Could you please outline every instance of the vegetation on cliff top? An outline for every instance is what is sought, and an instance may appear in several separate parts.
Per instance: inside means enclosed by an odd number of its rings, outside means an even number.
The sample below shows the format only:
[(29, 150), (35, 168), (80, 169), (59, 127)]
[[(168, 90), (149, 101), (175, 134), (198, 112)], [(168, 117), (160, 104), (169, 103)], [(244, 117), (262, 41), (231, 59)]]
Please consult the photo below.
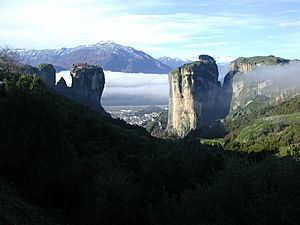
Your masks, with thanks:
[(196, 62), (189, 63), (182, 65), (182, 69), (193, 69), (199, 66), (208, 65), (206, 64), (211, 64), (210, 62), (206, 61), (194, 61)]
[(209, 64), (215, 64), (216, 62), (213, 57), (212, 57), (208, 55), (200, 55), (198, 61), (196, 61), (184, 64), (182, 66), (171, 71), (170, 73), (173, 74), (180, 73), (178, 72), (182, 69), (191, 69), (191, 70), (195, 69), (199, 66), (201, 66)]
[(269, 65), (274, 65), (288, 63), (290, 62), (290, 60), (279, 57), (276, 57), (272, 55), (268, 56), (264, 56), (246, 57), (240, 57), (230, 63), (241, 64), (247, 64), (254, 65), (258, 64)]
[(208, 63), (212, 63), (212, 64), (216, 63), (216, 62), (213, 57), (212, 57), (208, 55), (199, 55), (198, 60), (204, 62)]
[[(218, 69), (216, 64), (214, 60), (199, 60), (201, 61), (190, 62), (192, 63), (187, 63), (178, 68), (175, 69), (170, 72), (171, 76), (175, 77), (182, 76), (188, 76), (195, 75), (203, 77), (203, 78), (211, 81), (212, 82), (217, 82), (218, 76)], [(190, 73), (184, 73), (181, 71), (190, 71)], [(210, 71), (210, 73), (207, 72)]]

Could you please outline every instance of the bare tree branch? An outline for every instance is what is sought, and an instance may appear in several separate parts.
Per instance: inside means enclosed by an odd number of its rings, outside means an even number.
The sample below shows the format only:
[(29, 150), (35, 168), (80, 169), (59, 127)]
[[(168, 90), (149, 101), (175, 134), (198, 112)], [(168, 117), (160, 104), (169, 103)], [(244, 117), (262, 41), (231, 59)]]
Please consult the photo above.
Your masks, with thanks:
[(0, 81), (5, 79), (8, 76), (13, 73), (16, 73), (18, 70), (19, 66), (20, 58), (17, 52), (12, 49), (8, 47), (0, 47)]

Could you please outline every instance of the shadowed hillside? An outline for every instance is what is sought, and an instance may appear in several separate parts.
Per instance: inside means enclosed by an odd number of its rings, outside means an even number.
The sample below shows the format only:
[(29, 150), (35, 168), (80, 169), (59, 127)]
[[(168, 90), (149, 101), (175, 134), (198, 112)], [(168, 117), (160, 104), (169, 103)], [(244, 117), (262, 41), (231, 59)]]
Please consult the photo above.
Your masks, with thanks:
[[(210, 224), (214, 225), (227, 224), (299, 224), (299, 194), (300, 179), (299, 175), (300, 165), (296, 158), (289, 156), (280, 159), (266, 153), (247, 153), (225, 152), (221, 145), (209, 146), (202, 144), (197, 140), (166, 141), (153, 138), (143, 128), (127, 125), (123, 121), (100, 117), (97, 113), (58, 95), (44, 85), (38, 77), (16, 73), (11, 70), (2, 70), (0, 92), (0, 189), (0, 221), (6, 224), (19, 224), (22, 217), (25, 225), (34, 224), (48, 225), (50, 220), (55, 224), (149, 224)], [(20, 217), (18, 211), (27, 212)]]

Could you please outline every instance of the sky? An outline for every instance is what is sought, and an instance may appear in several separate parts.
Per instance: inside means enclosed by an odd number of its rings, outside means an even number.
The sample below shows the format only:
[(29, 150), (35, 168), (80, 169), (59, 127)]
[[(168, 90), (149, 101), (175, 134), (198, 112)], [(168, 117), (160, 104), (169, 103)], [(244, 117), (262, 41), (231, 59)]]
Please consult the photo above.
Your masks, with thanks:
[(179, 0), (153, 0), (149, 1), (133, 0), (23, 0), (0, 0), (0, 46), (6, 46), (17, 48), (49, 49), (94, 44), (103, 40), (110, 40), (123, 45), (127, 45), (146, 52), (154, 57), (164, 56), (177, 57), (184, 59), (194, 57), (200, 54), (207, 54), (220, 58), (244, 56), (269, 55), (274, 55), (292, 59), (300, 57), (300, 0), (194, 0), (185, 1)]

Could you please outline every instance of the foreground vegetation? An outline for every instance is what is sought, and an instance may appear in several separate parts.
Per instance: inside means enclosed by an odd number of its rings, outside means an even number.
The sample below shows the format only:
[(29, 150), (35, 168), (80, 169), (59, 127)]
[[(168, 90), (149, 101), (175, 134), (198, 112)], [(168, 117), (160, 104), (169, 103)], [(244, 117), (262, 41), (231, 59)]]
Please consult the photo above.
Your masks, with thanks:
[(283, 156), (289, 154), (296, 155), (300, 155), (300, 145), (299, 147), (300, 139), (300, 97), (296, 97), (292, 99), (279, 104), (278, 105), (265, 107), (250, 113), (237, 117), (233, 120), (228, 120), (224, 123), (224, 127), (228, 130), (228, 135), (224, 138), (225, 144), (225, 148), (231, 150), (241, 150), (250, 152), (253, 151), (259, 152), (260, 151), (268, 151), (276, 153)]
[[(15, 73), (3, 74), (0, 90), (0, 178), (14, 185), (30, 201), (48, 211), (58, 212), (68, 224), (162, 224), (208, 224), (212, 225), (231, 224), (299, 224), (300, 178), (300, 163), (291, 156), (279, 158), (265, 152), (248, 154), (223, 150), (221, 145), (210, 146), (195, 140), (165, 141), (151, 137), (143, 128), (130, 126), (121, 121), (106, 117), (102, 118), (96, 113), (57, 95), (45, 87), (39, 79), (32, 76)], [(12, 216), (8, 218), (6, 211), (0, 211), (0, 219), (13, 223)], [(233, 131), (236, 124), (231, 124)]]

